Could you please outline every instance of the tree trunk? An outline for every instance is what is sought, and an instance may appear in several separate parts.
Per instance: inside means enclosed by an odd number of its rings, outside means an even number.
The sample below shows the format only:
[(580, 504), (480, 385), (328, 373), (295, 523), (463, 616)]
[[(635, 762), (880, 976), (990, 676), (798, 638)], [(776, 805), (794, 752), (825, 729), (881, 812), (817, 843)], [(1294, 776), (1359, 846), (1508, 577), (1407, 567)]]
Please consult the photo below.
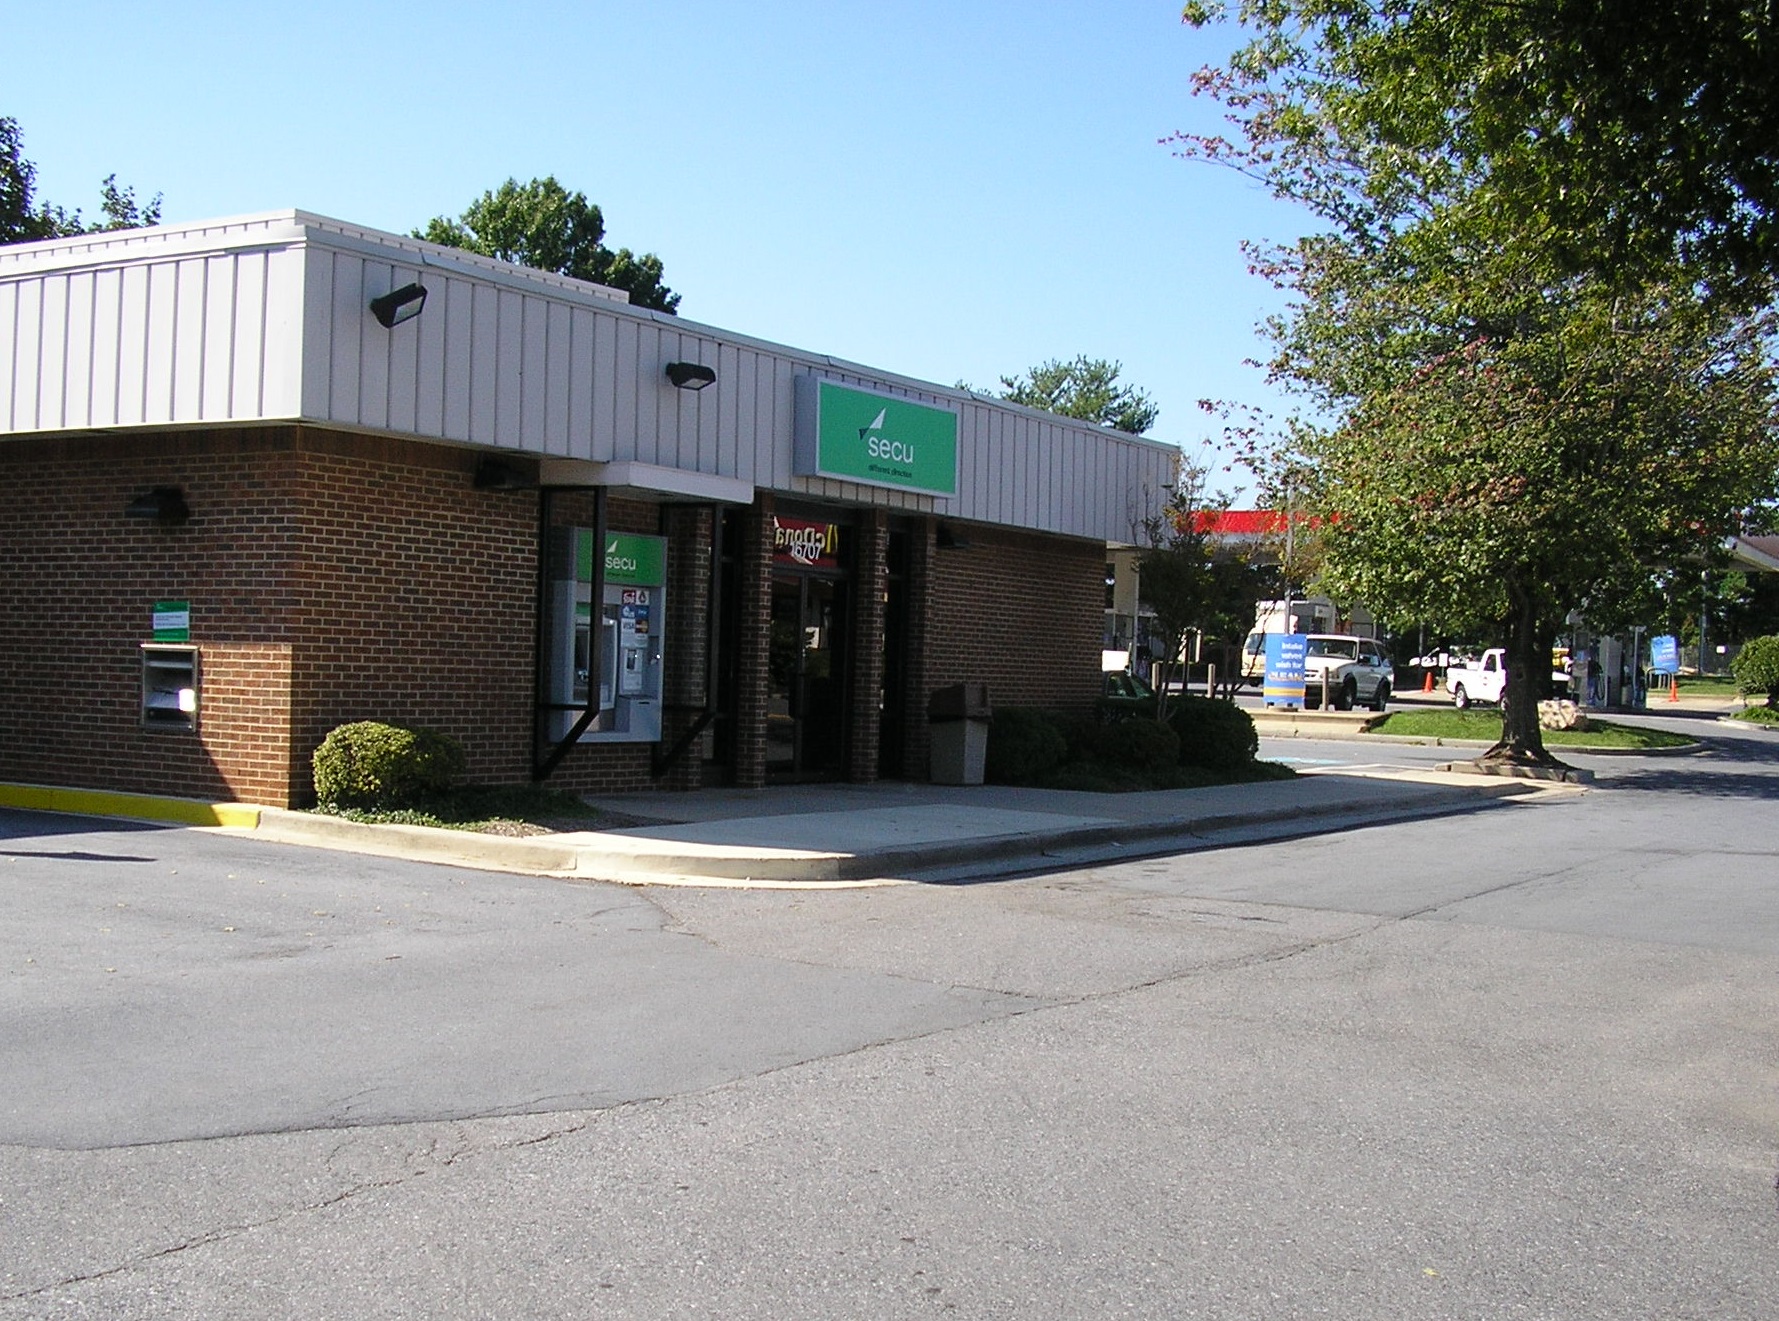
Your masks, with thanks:
[(1500, 704), (1503, 720), (1502, 739), (1481, 756), (1483, 761), (1543, 766), (1562, 766), (1544, 747), (1537, 703), (1548, 680), (1549, 652), (1544, 640), (1547, 631), (1540, 628), (1536, 610), (1530, 600), (1510, 591), (1513, 609), (1505, 621), (1504, 642), (1507, 677)]

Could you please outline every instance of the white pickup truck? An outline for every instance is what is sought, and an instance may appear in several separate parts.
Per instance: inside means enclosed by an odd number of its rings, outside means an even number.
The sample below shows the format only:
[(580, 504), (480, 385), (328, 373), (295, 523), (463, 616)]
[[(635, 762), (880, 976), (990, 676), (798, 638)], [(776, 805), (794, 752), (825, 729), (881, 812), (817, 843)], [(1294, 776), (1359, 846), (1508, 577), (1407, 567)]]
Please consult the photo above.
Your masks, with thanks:
[(1448, 667), (1445, 677), (1445, 686), (1458, 709), (1465, 709), (1475, 702), (1499, 703), (1507, 680), (1507, 674), (1504, 648), (1493, 648), (1484, 652), (1480, 660)]

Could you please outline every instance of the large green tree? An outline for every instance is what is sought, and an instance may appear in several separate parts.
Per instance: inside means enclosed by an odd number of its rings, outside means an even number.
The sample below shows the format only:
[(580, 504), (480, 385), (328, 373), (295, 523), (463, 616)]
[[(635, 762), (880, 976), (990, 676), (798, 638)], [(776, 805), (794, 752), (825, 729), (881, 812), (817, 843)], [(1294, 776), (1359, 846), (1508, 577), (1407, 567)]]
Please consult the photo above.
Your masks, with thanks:
[(1160, 411), (1142, 388), (1118, 381), (1123, 364), (1081, 355), (1070, 361), (1047, 360), (1019, 376), (1001, 378), (1001, 396), (1009, 401), (1133, 434), (1143, 434), (1153, 426)]
[(161, 199), (158, 194), (146, 204), (138, 203), (133, 188), (117, 186), (115, 173), (101, 184), (101, 221), (90, 226), (84, 223), (81, 212), (38, 200), (36, 193), (36, 166), (23, 155), (21, 131), (15, 118), (0, 118), (0, 243), (26, 242), (83, 233), (149, 226), (159, 222)]
[(603, 242), (605, 228), (602, 213), (583, 193), (567, 191), (553, 176), (521, 184), (512, 178), (473, 201), (460, 218), (436, 217), (413, 235), (430, 242), (476, 252), (493, 258), (625, 290), (632, 304), (674, 314), (681, 299), (665, 285), (662, 261), (655, 254), (608, 248)]
[[(1224, 101), (1237, 135), (1183, 140), (1194, 155), (1231, 164), (1308, 207), (1326, 229), (1284, 250), (1257, 255), (1261, 269), (1295, 294), (1289, 310), (1272, 323), (1274, 377), (1305, 392), (1315, 420), (1282, 446), (1325, 518), (1325, 582), (1400, 621), (1501, 638), (1510, 655), (1503, 738), (1491, 758), (1546, 762), (1535, 711), (1551, 635), (1571, 608), (1605, 621), (1646, 595), (1652, 569), (1709, 554), (1746, 506), (1772, 497), (1779, 463), (1764, 226), (1772, 211), (1757, 174), (1730, 160), (1686, 174), (1699, 190), (1651, 207), (1631, 148), (1617, 156), (1594, 141), (1619, 119), (1581, 94), (1585, 71), (1566, 54), (1599, 38), (1580, 9), (1558, 0), (1561, 33), (1539, 35), (1542, 9), (1471, 0), (1373, 5), (1339, 0), (1269, 0), (1242, 6), (1255, 40), (1198, 84)], [(1725, 180), (1737, 203), (1720, 207), (1700, 179)], [(1693, 133), (1691, 149), (1710, 155), (1708, 135)]]
[(1332, 427), (1303, 433), (1301, 452), (1317, 476), (1319, 503), (1329, 513), (1323, 570), (1326, 584), (1391, 616), (1461, 635), (1496, 636), (1507, 649), (1510, 675), (1500, 759), (1544, 761), (1536, 707), (1553, 637), (1569, 610), (1583, 608), (1597, 625), (1621, 621), (1646, 596), (1653, 570), (1707, 555), (1735, 526), (1740, 509), (1773, 494), (1779, 463), (1774, 371), (1767, 349), (1771, 317), (1723, 315), (1688, 286), (1628, 296), (1590, 284), (1556, 291), (1540, 320), (1504, 335), (1459, 334), (1403, 363), (1359, 365), (1372, 378)]
[(1779, 264), (1779, 7), (1767, 0), (1317, 0), (1188, 0), (1184, 20), (1198, 26), (1234, 16), (1250, 40), (1226, 65), (1200, 70), (1196, 85), (1228, 108), (1234, 140), (1211, 135), (1183, 138), (1192, 150), (1239, 164), (1281, 192), (1308, 201), (1350, 230), (1388, 227), (1437, 196), (1462, 220), (1484, 220), (1564, 271), (1638, 282), (1651, 273), (1659, 280), (1677, 255), (1721, 293), (1759, 302)]

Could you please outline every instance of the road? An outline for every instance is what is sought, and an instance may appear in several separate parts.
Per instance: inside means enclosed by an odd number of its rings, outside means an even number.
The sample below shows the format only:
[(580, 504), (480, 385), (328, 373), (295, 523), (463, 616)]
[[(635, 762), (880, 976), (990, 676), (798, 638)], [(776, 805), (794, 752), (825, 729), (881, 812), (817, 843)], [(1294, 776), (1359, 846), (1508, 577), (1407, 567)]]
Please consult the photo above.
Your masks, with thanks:
[[(1779, 792), (1779, 738), (1713, 732), (1713, 752), (1692, 758), (1576, 758), (1601, 777), (1588, 795), (1403, 825), (979, 884), (817, 893), (618, 890), (269, 847), (218, 835), (16, 814), (0, 818), (0, 874), (10, 911), (0, 934), (0, 1317), (973, 1317), (1760, 1318), (1779, 1308), (1779, 981), (1779, 880), (1771, 807)], [(1447, 759), (1448, 750), (1289, 741), (1267, 747), (1320, 774), (1363, 760)]]

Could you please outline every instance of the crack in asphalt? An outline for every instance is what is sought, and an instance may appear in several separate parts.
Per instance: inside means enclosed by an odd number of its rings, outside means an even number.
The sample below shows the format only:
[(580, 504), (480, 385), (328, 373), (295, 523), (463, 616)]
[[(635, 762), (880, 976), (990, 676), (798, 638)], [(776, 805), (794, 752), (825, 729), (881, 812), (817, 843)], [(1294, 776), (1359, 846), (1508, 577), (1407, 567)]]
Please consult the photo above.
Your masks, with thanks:
[[(300, 1217), (330, 1210), (366, 1194), (401, 1186), (448, 1168), (471, 1157), (527, 1148), (577, 1134), (592, 1125), (592, 1117), (520, 1139), (483, 1144), (467, 1140), (457, 1149), (407, 1173), (360, 1181), (325, 1198), (292, 1206), (258, 1219), (217, 1227), (156, 1250), (142, 1252), (107, 1268), (89, 1271), (19, 1291), (0, 1294), (0, 1302), (14, 1302), (40, 1297), (54, 1291), (108, 1279), (145, 1265), (222, 1242)], [(441, 1139), (435, 1135), (423, 1149), (405, 1152), (401, 1159), (410, 1165), (431, 1160), (439, 1150)], [(327, 1167), (344, 1152), (349, 1143), (342, 1141), (322, 1159)], [(633, 1106), (649, 1102), (627, 1102)], [(197, 1139), (206, 1143), (217, 1139)]]

